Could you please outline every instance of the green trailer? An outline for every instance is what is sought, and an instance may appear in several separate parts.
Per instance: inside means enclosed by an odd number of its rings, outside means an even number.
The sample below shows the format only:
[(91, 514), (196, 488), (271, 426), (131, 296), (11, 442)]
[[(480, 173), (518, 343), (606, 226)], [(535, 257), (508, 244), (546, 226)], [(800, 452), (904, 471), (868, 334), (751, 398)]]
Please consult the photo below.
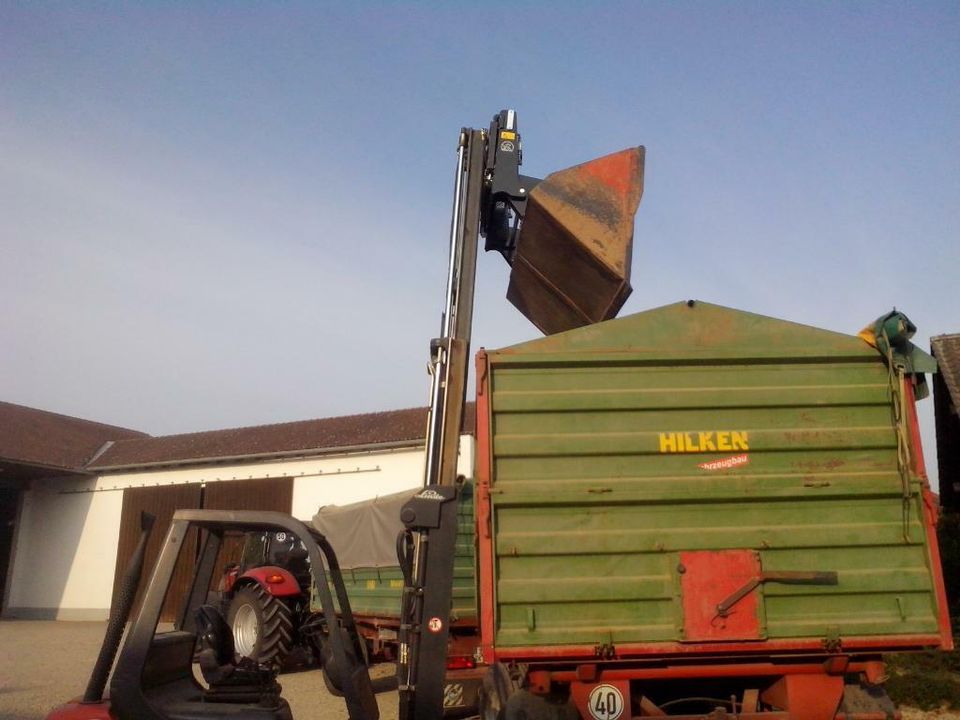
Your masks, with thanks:
[[(412, 490), (347, 505), (321, 507), (311, 522), (330, 542), (337, 556), (356, 627), (366, 646), (369, 660), (397, 660), (399, 651), (399, 636), (404, 579), (397, 555), (398, 536), (405, 528), (399, 517), (402, 506), (418, 491)], [(478, 638), (474, 501), (473, 482), (466, 481), (460, 487), (447, 661), (442, 690), (443, 715), (446, 719), (475, 715), (485, 669), (478, 667)], [(314, 587), (310, 606), (318, 614), (321, 606)], [(325, 665), (324, 674), (328, 687), (332, 687)]]
[[(412, 490), (343, 506), (327, 506), (320, 509), (313, 519), (313, 525), (327, 537), (337, 554), (352, 611), (362, 635), (367, 638), (372, 656), (392, 660), (395, 656), (404, 579), (396, 555), (396, 537), (403, 529), (399, 508), (416, 493)], [(451, 658), (472, 658), (478, 644), (476, 639), (477, 625), (475, 535), (473, 482), (465, 482), (461, 489), (458, 511), (458, 529), (454, 568), (453, 599), (450, 620), (454, 638), (455, 651), (451, 653)]]
[[(936, 508), (925, 473), (914, 411), (914, 371), (858, 338), (691, 300), (478, 355), (477, 487), (478, 549), (482, 657), (488, 664), (521, 667), (527, 694), (545, 698), (560, 691), (583, 717), (614, 720), (635, 709), (679, 701), (692, 683), (722, 689), (723, 706), (780, 707), (792, 717), (815, 696), (825, 709), (807, 716), (829, 718), (882, 678), (881, 652), (952, 646), (935, 534)], [(604, 711), (589, 710), (601, 685)]]

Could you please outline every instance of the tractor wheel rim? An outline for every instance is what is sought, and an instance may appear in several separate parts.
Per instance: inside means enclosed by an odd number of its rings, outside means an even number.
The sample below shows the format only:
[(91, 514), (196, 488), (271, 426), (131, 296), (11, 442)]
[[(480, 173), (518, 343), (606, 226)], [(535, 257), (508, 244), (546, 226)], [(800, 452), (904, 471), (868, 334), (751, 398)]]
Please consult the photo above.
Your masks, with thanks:
[(236, 650), (240, 655), (252, 657), (258, 636), (258, 619), (254, 609), (251, 605), (245, 604), (238, 608), (234, 618), (233, 627), (233, 633)]

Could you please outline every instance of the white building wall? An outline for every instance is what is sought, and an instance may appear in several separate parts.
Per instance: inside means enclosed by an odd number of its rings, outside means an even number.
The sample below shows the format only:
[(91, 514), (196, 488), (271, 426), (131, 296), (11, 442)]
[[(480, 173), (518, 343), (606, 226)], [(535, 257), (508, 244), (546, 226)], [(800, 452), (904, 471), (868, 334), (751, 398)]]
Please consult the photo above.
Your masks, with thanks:
[[(24, 494), (5, 616), (87, 620), (107, 618), (111, 602), (124, 488), (142, 486), (287, 477), (294, 477), (292, 514), (299, 519), (309, 521), (321, 505), (344, 504), (417, 487), (422, 482), (424, 455), (422, 448), (399, 449), (229, 465), (213, 465), (112, 474), (92, 479), (37, 482)], [(474, 463), (474, 442), (472, 436), (462, 436), (458, 472), (472, 478)]]

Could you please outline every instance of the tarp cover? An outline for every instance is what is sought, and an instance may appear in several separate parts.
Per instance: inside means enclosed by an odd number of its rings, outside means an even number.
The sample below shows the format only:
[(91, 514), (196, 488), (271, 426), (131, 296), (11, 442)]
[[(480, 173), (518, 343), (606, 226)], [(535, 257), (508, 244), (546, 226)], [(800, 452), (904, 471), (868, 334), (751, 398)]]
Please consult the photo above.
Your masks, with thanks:
[(404, 526), (400, 519), (401, 508), (418, 490), (413, 489), (342, 506), (334, 505), (321, 506), (312, 519), (313, 526), (326, 537), (333, 547), (341, 567), (345, 569), (396, 567), (398, 563), (396, 551), (396, 538)]

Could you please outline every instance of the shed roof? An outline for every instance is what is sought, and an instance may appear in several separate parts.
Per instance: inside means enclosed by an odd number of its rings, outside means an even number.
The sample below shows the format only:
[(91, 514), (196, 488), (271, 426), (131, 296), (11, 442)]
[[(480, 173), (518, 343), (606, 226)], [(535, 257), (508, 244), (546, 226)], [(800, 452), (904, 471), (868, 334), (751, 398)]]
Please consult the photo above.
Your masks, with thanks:
[[(123, 440), (114, 444), (89, 466), (90, 470), (108, 470), (159, 465), (179, 465), (320, 453), (368, 446), (422, 443), (425, 437), (427, 409), (422, 407), (398, 410), (184, 434)], [(474, 433), (475, 417), (472, 404), (467, 404), (463, 432)]]
[(960, 415), (960, 333), (936, 336), (931, 338), (932, 353), (938, 362), (940, 371), (950, 396), (955, 413)]
[(960, 333), (931, 337), (931, 351), (938, 363), (940, 372), (933, 377), (934, 412), (937, 443), (937, 457), (942, 507), (949, 511), (956, 511), (960, 506)]
[(146, 436), (142, 432), (6, 402), (0, 402), (0, 462), (53, 470), (77, 471), (83, 468), (108, 441)]

